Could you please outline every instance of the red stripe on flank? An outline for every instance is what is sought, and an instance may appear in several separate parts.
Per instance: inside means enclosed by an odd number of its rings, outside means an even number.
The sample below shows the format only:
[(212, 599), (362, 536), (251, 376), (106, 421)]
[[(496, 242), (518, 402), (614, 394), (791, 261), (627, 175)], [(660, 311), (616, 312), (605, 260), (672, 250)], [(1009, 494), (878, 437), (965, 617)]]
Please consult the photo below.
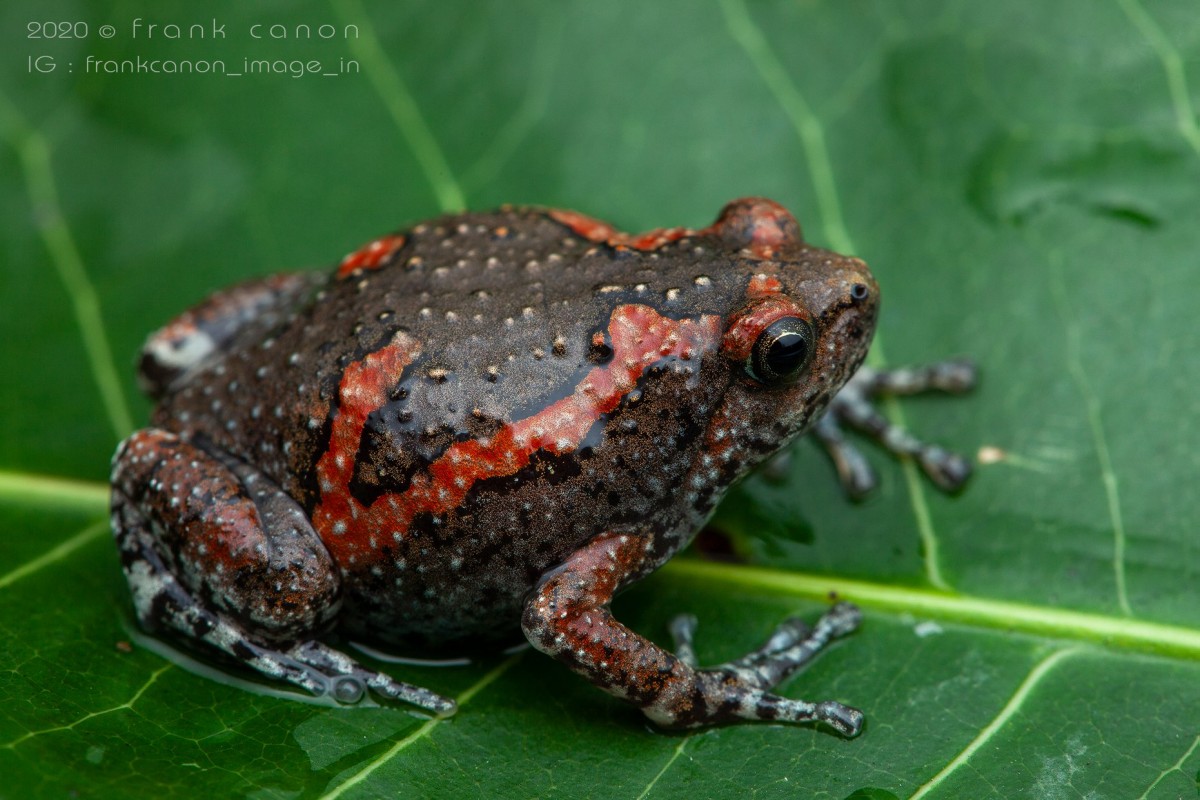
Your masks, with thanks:
[[(394, 532), (405, 538), (411, 523), (420, 514), (444, 515), (460, 506), (476, 481), (511, 475), (526, 466), (538, 451), (559, 455), (576, 450), (600, 417), (615, 410), (646, 370), (667, 358), (698, 361), (701, 353), (718, 348), (722, 332), (721, 318), (715, 315), (679, 320), (664, 317), (645, 305), (622, 305), (613, 311), (608, 329), (614, 357), (605, 365), (591, 369), (571, 394), (529, 417), (508, 424), (490, 438), (455, 442), (427, 470), (413, 475), (409, 487), (402, 493), (380, 496), (368, 509), (350, 495), (349, 483), (366, 415), (387, 401), (389, 381), (394, 383), (399, 368), (410, 363), (414, 350), (411, 343), (394, 344), (348, 368), (341, 384), (342, 405), (335, 420), (330, 449), (317, 465), (323, 495), (312, 521), (336, 560), (345, 567), (376, 548), (392, 544)], [(333, 527), (338, 520), (345, 523), (345, 532), (337, 535)]]
[(340, 382), (338, 407), (332, 427), (329, 446), (317, 463), (317, 476), (322, 498), (311, 516), (314, 527), (340, 564), (343, 555), (350, 555), (340, 545), (349, 540), (360, 527), (363, 508), (350, 494), (349, 487), (362, 434), (368, 415), (388, 401), (389, 389), (396, 383), (403, 371), (421, 351), (417, 342), (403, 332), (398, 332), (389, 344), (347, 367)]

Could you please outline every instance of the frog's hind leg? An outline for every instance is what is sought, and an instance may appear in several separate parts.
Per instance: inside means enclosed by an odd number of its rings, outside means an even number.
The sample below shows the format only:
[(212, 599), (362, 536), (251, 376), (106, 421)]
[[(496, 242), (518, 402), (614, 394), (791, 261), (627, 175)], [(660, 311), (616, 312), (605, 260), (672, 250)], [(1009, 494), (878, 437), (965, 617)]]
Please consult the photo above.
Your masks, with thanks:
[(185, 312), (151, 335), (143, 346), (138, 365), (139, 382), (146, 394), (156, 399), (162, 397), (170, 386), (213, 354), (226, 348), (236, 338), (251, 329), (265, 333), (276, 326), (317, 286), (324, 282), (325, 276), (319, 273), (279, 274), (242, 283), (216, 293), (194, 308)]
[(860, 711), (829, 700), (815, 703), (771, 694), (768, 689), (805, 664), (829, 641), (854, 629), (860, 619), (856, 607), (839, 603), (810, 629), (794, 620), (786, 622), (765, 646), (743, 658), (718, 667), (698, 669), (690, 640), (695, 621), (685, 618), (672, 627), (682, 642), (683, 656), (674, 655), (615, 621), (608, 607), (615, 591), (655, 566), (652, 536), (612, 533), (597, 536), (544, 577), (527, 599), (523, 620), (524, 633), (534, 647), (558, 659), (606, 691), (638, 705), (651, 720), (665, 727), (688, 728), (742, 719), (784, 722), (823, 722), (848, 737), (858, 733), (864, 720)]
[(427, 690), (393, 680), (312, 639), (330, 627), (340, 608), (340, 582), (336, 567), (299, 505), (259, 472), (229, 457), (162, 430), (147, 429), (135, 433), (118, 448), (113, 467), (112, 521), (122, 563), (139, 620), (146, 629), (171, 631), (219, 650), (260, 673), (293, 683), (317, 695), (329, 694), (343, 702), (355, 702), (368, 688), (383, 696), (409, 702), (442, 716), (454, 712), (454, 702)]
[(814, 426), (813, 433), (830, 455), (845, 490), (851, 497), (860, 498), (875, 487), (877, 480), (866, 459), (845, 437), (841, 428), (844, 424), (868, 434), (894, 455), (913, 457), (928, 477), (944, 491), (955, 491), (963, 486), (971, 474), (971, 466), (968, 460), (935, 444), (923, 442), (904, 429), (890, 422), (876, 407), (873, 401), (881, 395), (906, 395), (932, 391), (963, 393), (974, 386), (977, 376), (974, 364), (965, 360), (938, 362), (923, 367), (880, 370), (862, 367), (834, 398), (827, 411)]

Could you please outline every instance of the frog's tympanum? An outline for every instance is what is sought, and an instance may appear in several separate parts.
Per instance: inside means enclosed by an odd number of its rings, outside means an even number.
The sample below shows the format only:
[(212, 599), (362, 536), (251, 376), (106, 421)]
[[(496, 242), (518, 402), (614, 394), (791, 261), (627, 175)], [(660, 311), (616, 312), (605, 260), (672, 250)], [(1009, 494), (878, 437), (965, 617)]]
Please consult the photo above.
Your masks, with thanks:
[(868, 353), (879, 305), (879, 289), (863, 261), (807, 245), (793, 216), (771, 200), (745, 199), (730, 203), (705, 229), (669, 228), (632, 236), (576, 212), (528, 208), (447, 216), (380, 239), (347, 256), (331, 275), (289, 274), (253, 281), (215, 295), (150, 337), (141, 356), (140, 379), (157, 404), (152, 424), (121, 443), (113, 463), (112, 519), (124, 569), (141, 624), (211, 647), (265, 675), (352, 703), (367, 690), (444, 715), (455, 711), (453, 701), (364, 666), (322, 640), (332, 632), (398, 647), (456, 648), (502, 641), (520, 629), (532, 645), (666, 727), (691, 727), (733, 720), (822, 721), (848, 736), (860, 730), (862, 713), (835, 702), (806, 702), (769, 693), (828, 642), (855, 629), (861, 615), (850, 603), (838, 603), (812, 627), (789, 619), (761, 650), (707, 670), (693, 661), (689, 622), (676, 624), (677, 655), (623, 626), (608, 610), (614, 594), (657, 569), (690, 542), (730, 485), (816, 422), (846, 482), (860, 491), (870, 478), (836, 426), (836, 417), (868, 429), (915, 457), (940, 484), (955, 485), (966, 477), (966, 462), (890, 429), (865, 397), (877, 390), (955, 383), (964, 368), (869, 375), (835, 398)]

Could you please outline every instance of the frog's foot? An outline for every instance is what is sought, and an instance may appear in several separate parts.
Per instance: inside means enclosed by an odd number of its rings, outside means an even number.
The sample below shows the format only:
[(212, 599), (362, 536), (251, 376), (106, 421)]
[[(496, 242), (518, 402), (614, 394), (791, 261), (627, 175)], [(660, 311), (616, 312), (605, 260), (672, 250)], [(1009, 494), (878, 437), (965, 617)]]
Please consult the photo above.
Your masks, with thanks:
[(898, 456), (914, 458), (928, 477), (942, 490), (952, 492), (962, 487), (971, 474), (971, 466), (968, 460), (937, 445), (923, 442), (904, 429), (888, 421), (872, 402), (882, 394), (905, 395), (933, 391), (961, 393), (973, 388), (977, 377), (976, 365), (967, 360), (953, 360), (919, 367), (882, 370), (862, 367), (840, 391), (813, 429), (814, 434), (830, 455), (845, 491), (853, 498), (861, 498), (876, 486), (877, 479), (863, 454), (846, 440), (840, 425), (845, 424), (874, 438), (888, 451)]
[(740, 659), (710, 669), (697, 668), (692, 641), (696, 621), (690, 617), (678, 618), (671, 627), (681, 654), (673, 655), (615, 621), (607, 607), (615, 591), (652, 567), (653, 542), (649, 537), (612, 533), (595, 538), (556, 569), (546, 575), (527, 601), (523, 621), (524, 632), (534, 647), (557, 658), (607, 692), (637, 704), (653, 722), (668, 728), (690, 728), (738, 720), (790, 722), (823, 722), (844, 735), (853, 737), (862, 729), (862, 712), (832, 701), (814, 703), (775, 695), (767, 691), (810, 661), (829, 641), (853, 631), (860, 619), (858, 608), (846, 603), (838, 603), (811, 628), (798, 620), (786, 620), (762, 647)]
[(333, 696), (341, 702), (351, 704), (358, 702), (365, 690), (369, 689), (380, 696), (413, 704), (429, 711), (440, 717), (450, 716), (458, 710), (455, 701), (437, 694), (425, 688), (398, 681), (385, 674), (367, 669), (345, 654), (321, 642), (313, 640), (299, 643), (288, 650), (287, 655), (297, 661), (310, 666), (329, 676), (335, 676), (333, 683)]
[[(834, 639), (845, 636), (857, 629), (861, 622), (861, 612), (856, 605), (841, 601), (819, 618), (815, 625), (810, 626), (800, 618), (789, 618), (779, 625), (769, 639), (758, 649), (738, 659), (713, 667), (713, 671), (724, 671), (734, 674), (744, 685), (770, 690), (809, 662)], [(676, 656), (690, 666), (697, 667), (692, 643), (696, 626), (695, 616), (682, 615), (673, 621), (670, 629), (675, 641)]]
[(112, 514), (114, 530), (138, 619), (146, 629), (168, 631), (220, 651), (261, 674), (294, 684), (316, 695), (330, 695), (343, 702), (356, 702), (367, 688), (384, 697), (405, 700), (441, 716), (453, 712), (454, 703), (427, 690), (401, 683), (361, 666), (347, 656), (309, 638), (330, 626), (340, 608), (340, 579), (330, 557), (298, 505), (259, 472), (225, 454), (198, 445), (167, 431), (139, 430), (121, 445), (114, 460)]

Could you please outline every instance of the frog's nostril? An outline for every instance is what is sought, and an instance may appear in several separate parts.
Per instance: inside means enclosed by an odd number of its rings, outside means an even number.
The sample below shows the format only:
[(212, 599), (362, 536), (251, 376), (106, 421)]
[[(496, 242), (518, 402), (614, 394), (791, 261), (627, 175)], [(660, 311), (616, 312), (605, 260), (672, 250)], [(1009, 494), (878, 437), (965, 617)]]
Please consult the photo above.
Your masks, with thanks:
[(865, 301), (870, 295), (870, 291), (867, 285), (863, 283), (854, 283), (850, 289), (850, 296), (853, 301), (858, 302)]

